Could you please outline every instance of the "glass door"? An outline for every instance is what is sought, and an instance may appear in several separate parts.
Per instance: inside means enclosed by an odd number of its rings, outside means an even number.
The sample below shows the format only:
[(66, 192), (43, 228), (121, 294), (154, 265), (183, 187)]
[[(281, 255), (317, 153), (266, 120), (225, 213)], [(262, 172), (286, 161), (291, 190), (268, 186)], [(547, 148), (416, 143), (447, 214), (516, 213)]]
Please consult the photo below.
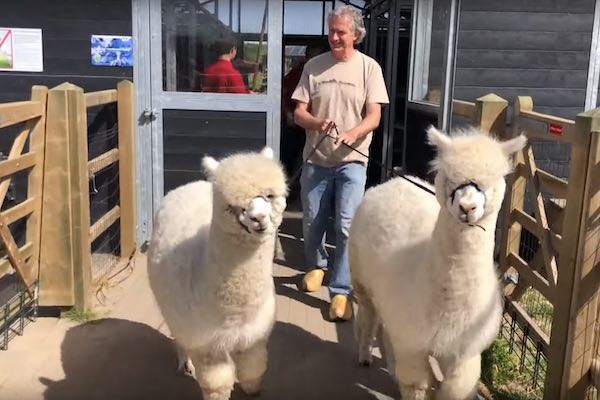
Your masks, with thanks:
[(406, 114), (406, 132), (402, 163), (406, 172), (428, 178), (429, 162), (433, 155), (426, 141), (425, 130), (430, 123), (445, 131), (450, 125), (452, 110), (457, 35), (459, 20), (460, 0), (414, 0), (411, 36), (411, 56)]
[[(134, 0), (134, 34), (138, 42), (136, 84), (138, 88), (139, 131), (140, 185), (142, 201), (140, 207), (141, 236), (147, 238), (151, 229), (152, 216), (166, 192), (193, 180), (202, 179), (201, 159), (206, 154), (220, 158), (236, 151), (259, 149), (268, 144), (279, 155), (281, 78), (282, 1), (271, 0)], [(142, 136), (147, 132), (150, 140)]]

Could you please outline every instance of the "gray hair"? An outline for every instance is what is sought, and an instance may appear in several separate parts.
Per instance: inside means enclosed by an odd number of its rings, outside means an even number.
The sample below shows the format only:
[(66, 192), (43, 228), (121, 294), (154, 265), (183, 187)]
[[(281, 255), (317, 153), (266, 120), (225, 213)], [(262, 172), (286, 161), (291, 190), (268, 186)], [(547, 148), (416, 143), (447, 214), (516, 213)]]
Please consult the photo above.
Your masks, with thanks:
[(332, 10), (328, 16), (328, 20), (334, 17), (345, 17), (349, 19), (352, 23), (354, 32), (358, 35), (355, 45), (361, 43), (366, 35), (366, 31), (363, 18), (361, 14), (355, 7), (348, 5), (342, 5), (344, 6), (339, 6)]

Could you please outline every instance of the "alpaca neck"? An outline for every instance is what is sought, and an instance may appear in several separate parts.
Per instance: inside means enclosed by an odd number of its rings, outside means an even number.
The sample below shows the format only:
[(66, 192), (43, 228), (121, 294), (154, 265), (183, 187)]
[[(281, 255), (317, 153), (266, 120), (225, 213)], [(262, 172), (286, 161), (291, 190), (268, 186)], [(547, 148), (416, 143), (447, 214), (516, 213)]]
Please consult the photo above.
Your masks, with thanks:
[[(262, 235), (258, 233), (244, 234), (232, 234), (225, 231), (217, 224), (213, 223), (210, 229), (208, 253), (208, 257), (218, 265), (223, 272), (236, 270), (241, 268), (262, 270), (265, 275), (271, 276), (272, 262), (274, 251), (275, 239), (273, 235)], [(227, 246), (213, 245), (216, 243), (227, 243)]]
[(434, 277), (438, 285), (443, 286), (442, 292), (459, 296), (462, 291), (469, 291), (483, 280), (496, 276), (493, 266), (494, 239), (497, 214), (492, 214), (482, 219), (475, 227), (458, 221), (445, 209), (441, 209), (432, 237), (432, 250)]

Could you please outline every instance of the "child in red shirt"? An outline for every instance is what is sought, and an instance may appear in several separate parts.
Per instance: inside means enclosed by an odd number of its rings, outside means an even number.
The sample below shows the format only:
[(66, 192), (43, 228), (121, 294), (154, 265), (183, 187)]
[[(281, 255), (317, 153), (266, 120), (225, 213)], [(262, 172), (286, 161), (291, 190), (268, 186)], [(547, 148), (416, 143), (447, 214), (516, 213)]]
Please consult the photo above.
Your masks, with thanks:
[(232, 64), (232, 60), (237, 56), (237, 49), (234, 41), (229, 39), (221, 39), (216, 42), (217, 53), (219, 57), (215, 63), (205, 68), (203, 75), (202, 91), (206, 92), (229, 93), (240, 93), (245, 94), (249, 93), (241, 74)]

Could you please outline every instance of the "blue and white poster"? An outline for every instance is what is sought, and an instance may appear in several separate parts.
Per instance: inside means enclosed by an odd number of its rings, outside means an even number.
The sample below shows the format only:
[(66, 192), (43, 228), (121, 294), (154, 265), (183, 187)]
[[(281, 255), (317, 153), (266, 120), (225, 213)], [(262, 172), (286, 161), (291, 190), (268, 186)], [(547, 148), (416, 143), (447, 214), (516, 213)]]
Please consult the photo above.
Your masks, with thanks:
[(91, 57), (92, 65), (103, 66), (132, 67), (133, 65), (133, 42), (131, 36), (97, 35), (91, 35)]

